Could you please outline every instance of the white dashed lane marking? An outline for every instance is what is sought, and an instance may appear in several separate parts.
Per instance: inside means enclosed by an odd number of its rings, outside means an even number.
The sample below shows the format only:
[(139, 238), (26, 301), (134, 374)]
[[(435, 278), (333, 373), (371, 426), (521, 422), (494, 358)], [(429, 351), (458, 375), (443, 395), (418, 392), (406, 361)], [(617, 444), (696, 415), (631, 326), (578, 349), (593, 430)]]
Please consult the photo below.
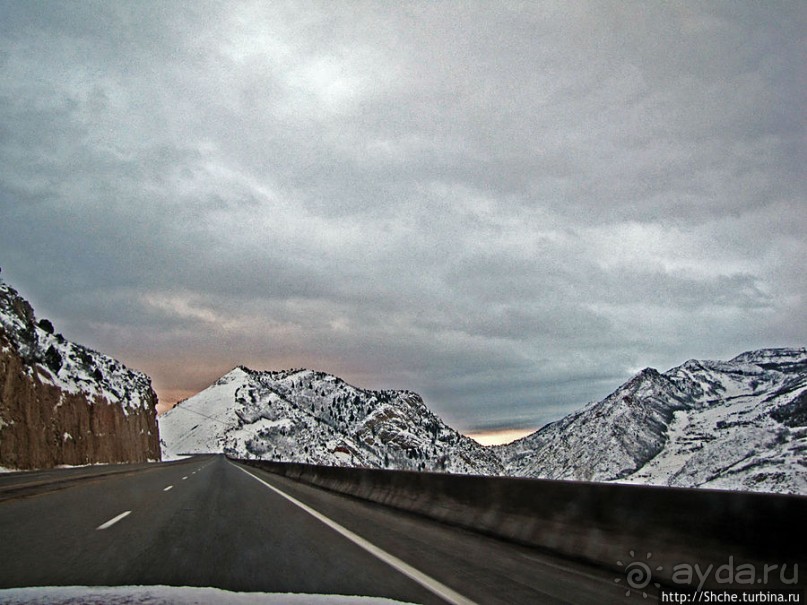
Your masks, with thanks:
[(129, 510), (122, 513), (114, 517), (96, 528), (98, 530), (103, 530), (107, 529), (115, 524), (127, 516), (133, 511)]
[[(129, 515), (133, 511), (129, 510), (130, 511), (125, 511), (102, 524), (95, 529), (99, 530), (103, 530), (107, 529), (111, 527)], [(170, 491), (175, 485), (169, 485), (162, 490), (165, 492)], [(191, 472), (191, 475), (195, 474), (203, 468), (203, 467)], [(181, 480), (187, 480), (190, 476), (183, 476)]]

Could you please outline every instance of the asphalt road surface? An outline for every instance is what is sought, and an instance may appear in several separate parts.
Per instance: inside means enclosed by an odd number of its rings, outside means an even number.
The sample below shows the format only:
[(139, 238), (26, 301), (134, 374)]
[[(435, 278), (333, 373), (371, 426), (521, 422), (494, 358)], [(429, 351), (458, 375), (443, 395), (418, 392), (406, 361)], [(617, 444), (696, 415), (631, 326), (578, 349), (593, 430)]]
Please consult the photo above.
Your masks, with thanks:
[(424, 604), (461, 603), (569, 603), (592, 604), (628, 602), (612, 573), (390, 509), (332, 493), (230, 462), (224, 456), (198, 456), (173, 463), (96, 467), (0, 476), (0, 588), (35, 586), (123, 586), (136, 585), (211, 586), (231, 591), (355, 595), (373, 596)]

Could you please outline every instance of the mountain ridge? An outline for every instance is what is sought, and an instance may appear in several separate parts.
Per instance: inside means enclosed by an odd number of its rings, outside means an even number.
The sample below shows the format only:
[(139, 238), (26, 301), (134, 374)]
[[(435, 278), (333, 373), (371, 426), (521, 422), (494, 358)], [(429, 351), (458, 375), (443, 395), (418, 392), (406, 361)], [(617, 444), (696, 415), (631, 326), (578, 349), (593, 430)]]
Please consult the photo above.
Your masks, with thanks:
[[(239, 365), (200, 393), (175, 406), (177, 413), (198, 418), (177, 421), (173, 409), (160, 419), (167, 454), (195, 451), (222, 451), (242, 456), (312, 463), (590, 481), (611, 481), (692, 487), (708, 487), (807, 494), (807, 480), (803, 452), (807, 450), (807, 348), (749, 350), (728, 361), (690, 360), (665, 372), (646, 367), (599, 402), (594, 402), (508, 445), (484, 447), (459, 434), (437, 418), (412, 391), (372, 391), (351, 386), (335, 375), (303, 369), (259, 372)], [(204, 429), (204, 415), (214, 423)]]
[[(690, 360), (664, 373), (646, 368), (601, 401), (595, 402), (521, 439), (497, 449), (509, 474), (522, 477), (623, 482), (690, 487), (707, 487), (807, 494), (807, 465), (804, 454), (807, 449), (807, 348), (749, 350), (728, 361)], [(633, 436), (635, 447), (623, 447)]]
[[(497, 458), (482, 446), (448, 426), (427, 408), (419, 395), (407, 390), (372, 390), (355, 387), (328, 373), (305, 369), (262, 371), (237, 366), (206, 389), (180, 403), (159, 418), (164, 453), (169, 457), (176, 454), (218, 451), (248, 458), (260, 458), (323, 464), (491, 474), (500, 474), (502, 470)], [(197, 422), (194, 416), (208, 416), (213, 424)]]

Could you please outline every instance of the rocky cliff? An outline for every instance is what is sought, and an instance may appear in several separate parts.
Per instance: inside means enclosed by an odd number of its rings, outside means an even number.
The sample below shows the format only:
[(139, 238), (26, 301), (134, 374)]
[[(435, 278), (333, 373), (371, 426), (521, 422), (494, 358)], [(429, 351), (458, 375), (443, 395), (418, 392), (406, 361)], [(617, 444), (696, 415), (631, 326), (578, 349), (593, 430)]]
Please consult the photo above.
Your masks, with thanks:
[(55, 331), (48, 319), (37, 322), (31, 305), (0, 279), (0, 467), (26, 469), (94, 463), (133, 462), (161, 459), (155, 407), (158, 400), (149, 380), (143, 373), (130, 370), (114, 359), (68, 341)]

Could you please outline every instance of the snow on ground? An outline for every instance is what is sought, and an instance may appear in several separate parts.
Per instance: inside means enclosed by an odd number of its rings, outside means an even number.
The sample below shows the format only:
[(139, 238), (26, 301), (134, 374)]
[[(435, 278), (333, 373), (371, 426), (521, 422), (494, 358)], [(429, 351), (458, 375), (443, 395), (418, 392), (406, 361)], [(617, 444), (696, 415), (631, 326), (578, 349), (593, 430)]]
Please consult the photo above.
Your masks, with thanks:
[(193, 408), (181, 402), (176, 406), (158, 418), (161, 440), (167, 445), (163, 449), (163, 459), (175, 459), (179, 453), (206, 453), (212, 451), (222, 451), (226, 434), (237, 421), (233, 408), (221, 405), (221, 401), (234, 401), (238, 390), (246, 384), (247, 376), (239, 369), (235, 369), (193, 398)]
[(264, 593), (241, 593), (206, 587), (133, 586), (111, 587), (92, 587), (75, 586), (71, 587), (36, 587), (8, 589), (0, 590), (0, 603), (7, 605), (84, 605), (91, 603), (110, 605), (352, 605), (401, 605), (400, 601), (382, 598), (338, 595)]
[(163, 448), (162, 457), (161, 462), (169, 462), (182, 460), (192, 457), (189, 455), (183, 455), (177, 454)]
[(668, 484), (672, 476), (679, 471), (689, 458), (691, 453), (698, 445), (688, 442), (687, 437), (689, 433), (690, 415), (687, 411), (680, 410), (674, 412), (674, 417), (668, 428), (668, 442), (673, 445), (666, 448), (637, 472), (626, 478), (615, 481), (619, 483), (633, 483), (642, 484), (651, 481), (661, 485)]

